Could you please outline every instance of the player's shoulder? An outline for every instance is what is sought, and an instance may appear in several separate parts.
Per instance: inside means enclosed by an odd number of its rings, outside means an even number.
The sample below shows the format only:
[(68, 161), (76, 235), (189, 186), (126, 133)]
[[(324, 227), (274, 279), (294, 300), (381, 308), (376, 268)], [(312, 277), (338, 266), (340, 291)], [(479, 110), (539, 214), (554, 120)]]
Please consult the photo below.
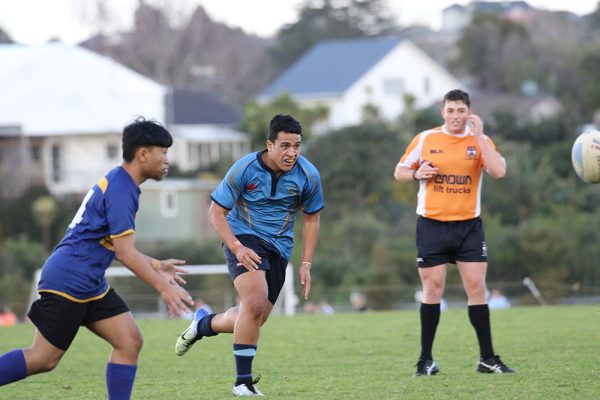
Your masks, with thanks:
[(300, 168), (301, 172), (305, 174), (306, 175), (312, 175), (319, 176), (319, 173), (317, 168), (307, 158), (301, 155), (298, 158), (297, 163)]
[(235, 173), (235, 174), (246, 171), (249, 167), (254, 166), (258, 166), (259, 163), (258, 158), (262, 152), (258, 151), (247, 154), (239, 159), (232, 165), (230, 169), (230, 173)]
[(122, 166), (118, 166), (109, 171), (97, 184), (105, 193), (139, 192), (139, 188), (127, 171)]
[(256, 151), (247, 154), (239, 159), (238, 160), (234, 165), (237, 164), (245, 164), (251, 162), (258, 162), (258, 158), (261, 152), (263, 151)]
[(419, 133), (419, 136), (423, 138), (423, 139), (427, 137), (436, 137), (442, 135), (442, 136), (446, 136), (442, 126), (436, 126), (438, 127), (431, 128), (423, 131)]

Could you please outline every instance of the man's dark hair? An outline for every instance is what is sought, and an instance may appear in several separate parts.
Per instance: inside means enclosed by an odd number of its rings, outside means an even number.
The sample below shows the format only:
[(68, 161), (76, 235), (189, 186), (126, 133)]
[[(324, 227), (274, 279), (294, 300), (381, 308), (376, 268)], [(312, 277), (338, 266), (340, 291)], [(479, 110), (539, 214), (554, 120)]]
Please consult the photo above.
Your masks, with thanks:
[(170, 147), (173, 142), (171, 134), (161, 125), (155, 121), (147, 120), (143, 117), (138, 117), (134, 122), (124, 127), (122, 137), (122, 143), (123, 159), (127, 162), (131, 162), (134, 158), (137, 148), (154, 146), (166, 148)]
[(471, 104), (469, 95), (467, 92), (457, 89), (455, 89), (450, 91), (444, 96), (442, 105), (444, 106), (446, 102), (451, 101), (461, 101), (467, 105), (470, 109)]
[(302, 128), (299, 122), (290, 115), (286, 115), (278, 114), (273, 117), (270, 122), (270, 126), (268, 138), (273, 143), (277, 138), (279, 132), (291, 133), (302, 135)]

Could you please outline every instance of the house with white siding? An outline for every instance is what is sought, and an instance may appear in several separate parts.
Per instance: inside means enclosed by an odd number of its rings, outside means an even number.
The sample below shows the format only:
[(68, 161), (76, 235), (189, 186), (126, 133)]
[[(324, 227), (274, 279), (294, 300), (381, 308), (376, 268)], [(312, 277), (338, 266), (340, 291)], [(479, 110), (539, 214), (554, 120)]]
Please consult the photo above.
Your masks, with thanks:
[(444, 68), (408, 39), (400, 36), (385, 36), (380, 37), (351, 39), (329, 40), (318, 43), (313, 47), (260, 94), (259, 101), (268, 101), (281, 94), (288, 93), (296, 102), (307, 107), (324, 104), (329, 110), (329, 116), (322, 128), (337, 128), (358, 124), (362, 121), (364, 106), (375, 106), (382, 117), (391, 120), (395, 119), (404, 111), (407, 95), (414, 97), (418, 108), (427, 107), (439, 100), (449, 90), (464, 86)]

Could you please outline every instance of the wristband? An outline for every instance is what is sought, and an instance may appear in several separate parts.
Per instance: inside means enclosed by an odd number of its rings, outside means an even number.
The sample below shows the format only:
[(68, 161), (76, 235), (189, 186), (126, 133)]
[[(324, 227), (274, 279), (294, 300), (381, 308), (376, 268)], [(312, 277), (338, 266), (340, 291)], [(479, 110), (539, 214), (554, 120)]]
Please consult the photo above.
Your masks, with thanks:
[(412, 178), (414, 181), (418, 181), (420, 180), (416, 178), (416, 174), (417, 170), (413, 170), (412, 174)]
[(301, 264), (301, 267), (304, 267), (308, 269), (309, 270), (311, 269), (312, 263), (310, 262), (304, 262), (304, 260)]

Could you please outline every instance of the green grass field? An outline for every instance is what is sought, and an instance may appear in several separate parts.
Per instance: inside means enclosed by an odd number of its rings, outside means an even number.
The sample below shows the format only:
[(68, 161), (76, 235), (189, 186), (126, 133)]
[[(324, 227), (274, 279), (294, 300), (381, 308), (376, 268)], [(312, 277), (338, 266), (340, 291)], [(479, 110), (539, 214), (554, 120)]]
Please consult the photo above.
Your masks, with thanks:
[[(263, 329), (254, 368), (255, 374), (263, 374), (259, 387), (269, 398), (285, 399), (600, 399), (600, 306), (548, 307), (523, 307), (491, 312), (495, 348), (507, 364), (517, 370), (517, 374), (479, 374), (474, 371), (478, 353), (474, 332), (469, 323), (466, 310), (450, 310), (443, 313), (434, 349), (441, 372), (438, 376), (413, 378), (414, 366), (419, 352), (418, 313), (414, 311), (374, 312), (361, 314), (305, 315), (294, 317), (273, 317)], [(145, 340), (133, 394), (133, 399), (230, 399), (234, 368), (231, 334), (200, 340), (185, 357), (175, 357), (173, 348), (177, 334), (188, 325), (185, 320), (139, 321)], [(83, 328), (58, 367), (53, 371), (0, 388), (0, 399), (106, 399), (104, 369), (110, 347)], [(31, 324), (0, 329), (0, 353), (30, 344), (33, 331)]]

